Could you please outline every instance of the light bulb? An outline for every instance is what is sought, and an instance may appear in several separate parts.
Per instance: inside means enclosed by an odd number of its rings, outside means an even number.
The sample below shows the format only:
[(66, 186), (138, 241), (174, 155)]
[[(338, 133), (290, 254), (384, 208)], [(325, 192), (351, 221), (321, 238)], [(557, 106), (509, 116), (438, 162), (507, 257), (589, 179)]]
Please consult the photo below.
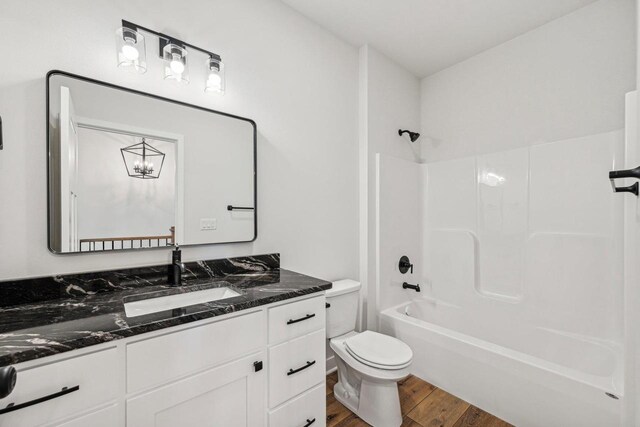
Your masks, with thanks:
[(123, 45), (121, 50), (122, 54), (127, 60), (131, 61), (135, 61), (139, 58), (140, 54), (138, 50), (135, 46), (127, 44)]
[(207, 87), (213, 89), (219, 89), (221, 85), (222, 80), (220, 76), (216, 73), (210, 73), (207, 82)]
[(174, 55), (174, 59), (171, 61), (170, 66), (171, 72), (177, 75), (181, 75), (184, 71), (185, 67), (182, 61), (181, 61), (178, 56), (178, 60)]

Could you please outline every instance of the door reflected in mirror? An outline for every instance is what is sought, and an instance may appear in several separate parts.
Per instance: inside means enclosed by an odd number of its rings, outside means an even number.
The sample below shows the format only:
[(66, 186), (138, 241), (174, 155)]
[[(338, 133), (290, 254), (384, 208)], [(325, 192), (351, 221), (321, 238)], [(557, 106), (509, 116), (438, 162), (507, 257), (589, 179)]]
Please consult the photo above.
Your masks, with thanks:
[[(180, 103), (60, 72), (51, 72), (48, 77), (49, 249), (57, 253), (86, 252), (154, 248), (171, 246), (252, 241), (256, 235), (256, 178), (255, 174), (256, 134), (255, 123), (250, 120)], [(244, 209), (228, 209), (237, 205)]]

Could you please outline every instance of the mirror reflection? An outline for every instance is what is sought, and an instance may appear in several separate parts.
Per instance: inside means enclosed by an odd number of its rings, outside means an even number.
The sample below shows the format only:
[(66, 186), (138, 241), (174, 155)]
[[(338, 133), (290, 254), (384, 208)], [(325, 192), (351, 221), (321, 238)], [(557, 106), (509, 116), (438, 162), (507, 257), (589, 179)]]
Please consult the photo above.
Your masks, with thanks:
[(58, 72), (50, 74), (48, 81), (49, 137), (49, 247), (56, 253), (86, 252), (164, 247), (168, 246), (252, 241), (256, 236), (255, 185), (255, 124), (250, 120), (171, 101)]

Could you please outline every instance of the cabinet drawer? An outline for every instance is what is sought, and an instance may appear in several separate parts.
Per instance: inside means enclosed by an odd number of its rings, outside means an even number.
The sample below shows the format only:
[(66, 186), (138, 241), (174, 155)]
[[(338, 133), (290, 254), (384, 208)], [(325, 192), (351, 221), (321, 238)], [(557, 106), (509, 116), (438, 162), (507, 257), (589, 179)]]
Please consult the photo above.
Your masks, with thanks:
[(325, 385), (324, 383), (309, 391), (287, 403), (269, 414), (269, 427), (301, 427), (305, 426), (314, 427), (325, 427), (326, 423), (326, 400)]
[(269, 407), (274, 408), (287, 400), (324, 381), (325, 377), (325, 329), (320, 330), (269, 349)]
[(164, 383), (188, 374), (217, 365), (252, 352), (265, 345), (264, 313), (261, 311), (163, 335), (127, 345), (127, 391), (131, 393)]
[(78, 389), (50, 400), (0, 415), (0, 427), (30, 427), (37, 426), (57, 420), (91, 408), (97, 405), (117, 399), (118, 365), (116, 348), (109, 349), (23, 370), (17, 365), (17, 381), (14, 391), (4, 399), (0, 399), (0, 408), (4, 408), (11, 403), (17, 405), (60, 392), (65, 388), (72, 390), (78, 385)]
[(321, 296), (283, 305), (269, 309), (269, 344), (274, 345), (315, 331), (319, 329), (325, 328), (325, 296)]

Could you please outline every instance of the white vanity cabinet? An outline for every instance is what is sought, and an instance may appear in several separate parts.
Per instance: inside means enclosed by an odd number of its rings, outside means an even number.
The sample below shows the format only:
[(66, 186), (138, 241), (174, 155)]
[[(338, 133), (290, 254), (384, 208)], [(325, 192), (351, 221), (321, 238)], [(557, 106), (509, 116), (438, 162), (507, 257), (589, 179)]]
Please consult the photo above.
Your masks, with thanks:
[(72, 391), (49, 400), (0, 415), (0, 427), (201, 427), (205, 426), (248, 427), (325, 426), (325, 334), (324, 329), (325, 299), (323, 294), (315, 294), (169, 328), (15, 365), (18, 372), (16, 388), (9, 396), (0, 401), (0, 409), (11, 403), (17, 405), (55, 393), (78, 387)]
[(269, 423), (269, 427), (324, 427), (326, 422), (325, 384), (326, 366), (325, 297), (323, 295), (295, 303), (273, 307), (268, 310), (269, 316), (269, 376), (268, 380)]

